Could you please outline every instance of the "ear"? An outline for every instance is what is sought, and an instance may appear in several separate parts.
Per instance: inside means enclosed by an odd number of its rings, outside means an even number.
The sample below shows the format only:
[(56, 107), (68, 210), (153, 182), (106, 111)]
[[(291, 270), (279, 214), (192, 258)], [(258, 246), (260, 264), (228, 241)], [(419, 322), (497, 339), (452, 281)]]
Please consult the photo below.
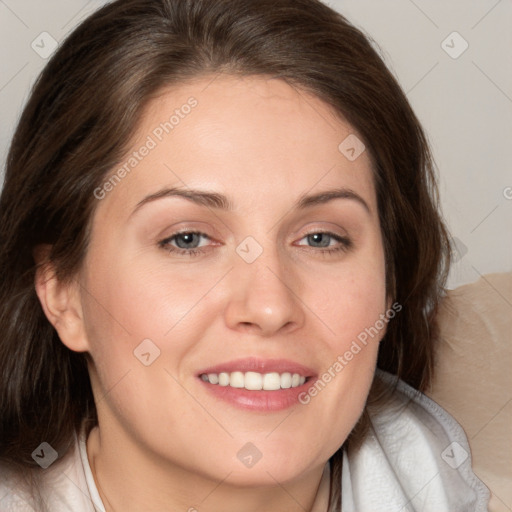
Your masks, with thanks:
[(88, 350), (88, 345), (82, 311), (80, 288), (78, 280), (72, 279), (68, 282), (61, 282), (57, 279), (55, 269), (49, 258), (51, 246), (44, 244), (36, 247), (33, 252), (37, 267), (35, 278), (35, 289), (44, 312), (49, 321), (56, 330), (62, 343), (73, 351), (84, 352)]

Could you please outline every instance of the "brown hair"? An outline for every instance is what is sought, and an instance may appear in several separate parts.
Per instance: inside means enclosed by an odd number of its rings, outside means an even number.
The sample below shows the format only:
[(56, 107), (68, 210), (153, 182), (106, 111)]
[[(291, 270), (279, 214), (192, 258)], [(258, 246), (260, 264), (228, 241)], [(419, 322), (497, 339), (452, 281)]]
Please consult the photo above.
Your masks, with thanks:
[[(95, 407), (87, 370), (86, 355), (67, 350), (44, 315), (34, 289), (35, 265), (32, 252), (38, 244), (52, 244), (50, 258), (60, 279), (71, 279), (81, 264), (87, 246), (91, 219), (96, 202), (94, 191), (122, 157), (146, 105), (162, 89), (205, 74), (263, 75), (278, 78), (323, 100), (352, 125), (362, 137), (372, 159), (386, 261), (386, 284), (388, 293), (403, 309), (390, 323), (379, 348), (378, 366), (423, 391), (431, 380), (433, 369), (436, 311), (449, 263), (449, 240), (438, 212), (438, 200), (433, 165), (426, 137), (403, 92), (367, 38), (338, 13), (316, 0), (118, 0), (98, 10), (75, 30), (52, 57), (35, 84), (16, 130), (8, 156), (4, 188), (0, 200), (0, 458), (6, 462), (33, 465), (31, 453), (43, 439), (63, 454), (72, 441), (73, 434), (85, 419), (96, 422)], [(341, 450), (333, 459), (334, 476), (339, 475)], [(339, 489), (332, 489), (333, 506), (339, 503)]]

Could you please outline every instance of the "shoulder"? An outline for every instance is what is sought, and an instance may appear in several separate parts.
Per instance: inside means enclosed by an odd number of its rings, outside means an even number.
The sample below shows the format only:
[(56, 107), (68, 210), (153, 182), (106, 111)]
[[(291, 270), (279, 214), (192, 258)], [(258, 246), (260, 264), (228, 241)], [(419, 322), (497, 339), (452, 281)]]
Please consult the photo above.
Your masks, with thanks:
[(360, 512), (375, 510), (376, 506), (388, 503), (387, 510), (422, 510), (426, 512), (454, 512), (470, 510), (477, 512), (486, 512), (489, 498), (489, 491), (473, 472), (469, 445), (462, 427), (443, 409), (436, 403), (404, 382), (385, 372), (377, 370), (376, 377), (384, 387), (392, 388), (396, 382), (395, 391), (389, 393), (383, 405), (367, 407), (371, 427), (362, 444), (354, 449), (348, 448), (343, 461), (342, 490), (346, 501), (344, 511), (356, 510)]
[(79, 440), (76, 436), (74, 446), (65, 456), (56, 460), (46, 468), (37, 468), (21, 470), (13, 468), (4, 463), (0, 463), (0, 511), (5, 512), (68, 512), (72, 510), (76, 512), (96, 512), (100, 510), (94, 506), (87, 483), (80, 450)]

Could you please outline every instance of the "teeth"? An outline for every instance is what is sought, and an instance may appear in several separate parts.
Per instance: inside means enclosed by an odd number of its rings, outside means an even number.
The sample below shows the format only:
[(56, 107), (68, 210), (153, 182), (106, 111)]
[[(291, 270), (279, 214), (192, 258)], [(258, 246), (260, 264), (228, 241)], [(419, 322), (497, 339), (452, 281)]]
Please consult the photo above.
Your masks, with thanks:
[(232, 387), (239, 388), (243, 388), (245, 385), (244, 381), (245, 379), (244, 374), (241, 372), (232, 372), (230, 376), (230, 381), (229, 385)]
[(219, 382), (219, 376), (216, 374), (208, 374), (206, 380), (210, 382), (212, 384), (218, 384)]
[(277, 372), (262, 374), (255, 372), (244, 372), (236, 371), (231, 373), (223, 372), (218, 374), (210, 373), (201, 375), (202, 380), (211, 384), (217, 384), (224, 387), (229, 386), (236, 388), (244, 388), (248, 390), (263, 390), (270, 391), (284, 389), (294, 388), (304, 384), (307, 378), (296, 373), (292, 374), (288, 372), (280, 374)]
[(279, 373), (275, 372), (271, 373), (268, 373), (264, 375), (263, 380), (263, 389), (266, 390), (277, 390), (281, 388), (281, 381)]
[(291, 373), (284, 373), (281, 375), (280, 382), (280, 387), (284, 389), (286, 389), (291, 388), (292, 384), (292, 377)]
[(219, 385), (222, 386), (228, 386), (230, 382), (230, 377), (228, 373), (220, 373), (218, 377), (219, 379)]
[(249, 390), (263, 390), (263, 377), (260, 373), (252, 372), (246, 372), (244, 379), (244, 387)]

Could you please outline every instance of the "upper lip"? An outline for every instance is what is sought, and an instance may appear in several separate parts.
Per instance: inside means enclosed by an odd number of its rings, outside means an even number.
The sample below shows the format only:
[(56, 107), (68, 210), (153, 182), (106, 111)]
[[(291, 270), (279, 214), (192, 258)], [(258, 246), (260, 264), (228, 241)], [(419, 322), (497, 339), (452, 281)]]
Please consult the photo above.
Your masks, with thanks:
[(264, 359), (253, 357), (233, 360), (203, 369), (198, 374), (198, 376), (211, 373), (218, 374), (223, 372), (230, 373), (235, 371), (246, 372), (255, 372), (263, 374), (275, 372), (280, 373), (296, 373), (302, 376), (309, 377), (315, 376), (315, 372), (310, 368), (296, 362), (284, 359)]

